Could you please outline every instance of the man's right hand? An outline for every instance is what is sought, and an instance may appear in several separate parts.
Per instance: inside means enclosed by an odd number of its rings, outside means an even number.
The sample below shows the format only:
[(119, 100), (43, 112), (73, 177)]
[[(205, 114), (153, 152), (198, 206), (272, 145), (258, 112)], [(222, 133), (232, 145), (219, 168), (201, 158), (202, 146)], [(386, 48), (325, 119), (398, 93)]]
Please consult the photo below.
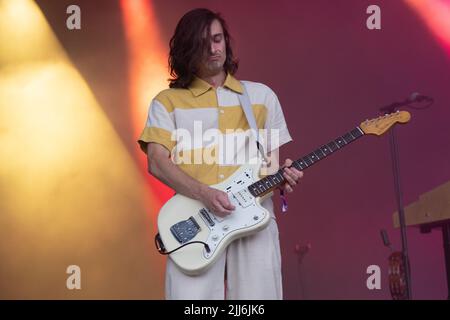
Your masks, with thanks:
[(206, 206), (208, 210), (212, 212), (216, 215), (220, 217), (224, 217), (232, 213), (235, 208), (231, 203), (226, 192), (206, 186), (201, 192), (199, 200)]
[(212, 188), (205, 184), (199, 182), (188, 175), (172, 162), (169, 150), (165, 147), (157, 143), (149, 143), (147, 147), (147, 151), (149, 172), (159, 180), (173, 189), (178, 193), (191, 198), (201, 201), (207, 208), (209, 210), (219, 217), (229, 216), (235, 208), (230, 202), (227, 193), (217, 189)]

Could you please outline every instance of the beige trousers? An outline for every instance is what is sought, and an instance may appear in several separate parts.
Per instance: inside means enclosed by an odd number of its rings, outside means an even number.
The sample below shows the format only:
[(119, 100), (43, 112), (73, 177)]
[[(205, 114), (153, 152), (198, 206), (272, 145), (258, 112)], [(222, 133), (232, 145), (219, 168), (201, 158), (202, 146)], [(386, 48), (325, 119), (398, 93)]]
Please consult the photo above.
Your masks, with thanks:
[(233, 241), (218, 260), (203, 274), (195, 276), (189, 276), (180, 271), (171, 259), (167, 259), (166, 274), (166, 299), (175, 300), (184, 299), (188, 300), (192, 299), (196, 300), (221, 299), (240, 300), (244, 299), (267, 300), (282, 299), (281, 257), (280, 252), (278, 228), (273, 211), (273, 204), (272, 199), (268, 198), (262, 204), (271, 213), (272, 218), (268, 226), (255, 234)]

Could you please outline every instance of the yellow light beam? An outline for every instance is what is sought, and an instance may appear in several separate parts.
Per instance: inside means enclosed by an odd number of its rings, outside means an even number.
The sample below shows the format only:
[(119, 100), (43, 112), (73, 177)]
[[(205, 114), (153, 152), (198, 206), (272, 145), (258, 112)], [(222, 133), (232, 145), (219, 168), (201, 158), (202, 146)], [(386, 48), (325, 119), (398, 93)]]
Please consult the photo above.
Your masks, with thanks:
[[(0, 0), (0, 143), (0, 298), (7, 299), (110, 299), (142, 299), (163, 298), (163, 274), (161, 259), (153, 248), (150, 217), (146, 213), (146, 206), (143, 200), (152, 196), (145, 193), (145, 182), (86, 83), (68, 59), (36, 4), (29, 0)], [(67, 290), (66, 285), (66, 268), (73, 263), (81, 268), (81, 290)]]

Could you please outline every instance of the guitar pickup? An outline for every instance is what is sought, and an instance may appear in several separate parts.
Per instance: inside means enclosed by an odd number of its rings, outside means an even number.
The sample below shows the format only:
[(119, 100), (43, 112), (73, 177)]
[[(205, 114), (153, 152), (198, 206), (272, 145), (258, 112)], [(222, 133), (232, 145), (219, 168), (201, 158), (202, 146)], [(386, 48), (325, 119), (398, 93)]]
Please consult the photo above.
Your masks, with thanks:
[(233, 198), (235, 199), (240, 206), (244, 208), (247, 207), (253, 203), (252, 199), (249, 195), (247, 191), (247, 190), (244, 189), (236, 193), (232, 193)]
[(215, 223), (205, 208), (202, 208), (200, 211), (200, 213), (202, 217), (205, 221), (206, 222), (211, 226), (211, 227), (215, 225)]

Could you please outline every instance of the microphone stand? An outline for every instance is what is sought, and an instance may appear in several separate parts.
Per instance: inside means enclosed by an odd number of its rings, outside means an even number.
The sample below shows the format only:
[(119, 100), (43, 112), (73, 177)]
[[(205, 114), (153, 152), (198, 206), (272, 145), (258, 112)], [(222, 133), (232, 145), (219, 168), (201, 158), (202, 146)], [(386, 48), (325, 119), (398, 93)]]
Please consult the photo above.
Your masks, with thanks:
[[(401, 233), (402, 249), (402, 253), (404, 265), (405, 277), (406, 295), (406, 299), (408, 300), (412, 299), (410, 265), (409, 260), (407, 240), (406, 227), (403, 203), (402, 198), (402, 193), (400, 179), (400, 170), (398, 149), (398, 145), (395, 132), (395, 126), (391, 128), (389, 135), (390, 135), (390, 147), (394, 180), (395, 190), (398, 209), (399, 217), (399, 221)], [(402, 103), (394, 103), (386, 107), (380, 109), (382, 112), (391, 113), (395, 112), (398, 107), (405, 105), (406, 101)]]

